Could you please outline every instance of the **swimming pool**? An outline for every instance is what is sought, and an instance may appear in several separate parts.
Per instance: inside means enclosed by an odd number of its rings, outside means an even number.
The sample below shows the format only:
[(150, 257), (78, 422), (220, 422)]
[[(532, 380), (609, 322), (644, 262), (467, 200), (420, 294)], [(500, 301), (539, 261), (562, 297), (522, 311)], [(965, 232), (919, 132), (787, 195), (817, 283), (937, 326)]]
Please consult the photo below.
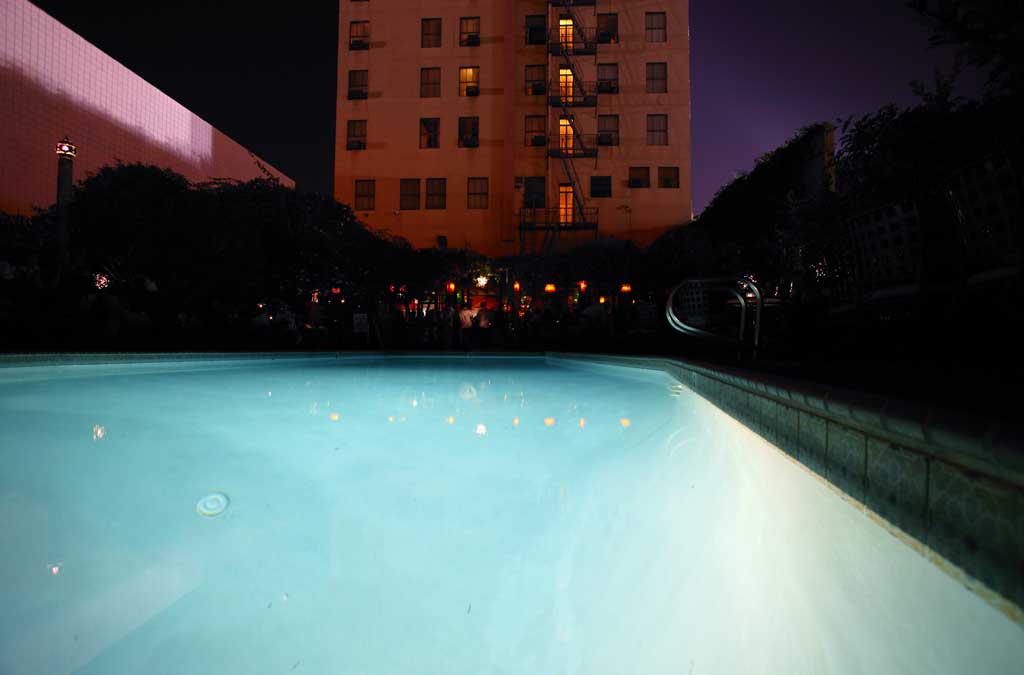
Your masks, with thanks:
[(1024, 664), (1024, 630), (895, 538), (771, 445), (662, 372), (532, 358), (326, 358), (0, 368), (0, 673), (205, 673), (588, 673), (1011, 673)]

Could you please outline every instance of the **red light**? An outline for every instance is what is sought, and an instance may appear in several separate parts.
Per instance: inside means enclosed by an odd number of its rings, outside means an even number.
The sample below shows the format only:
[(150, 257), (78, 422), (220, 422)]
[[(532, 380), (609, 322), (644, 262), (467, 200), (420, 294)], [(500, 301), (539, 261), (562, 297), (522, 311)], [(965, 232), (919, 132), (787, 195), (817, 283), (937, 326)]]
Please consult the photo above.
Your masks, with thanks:
[(555, 293), (557, 289), (555, 284), (554, 284), (549, 283), (544, 286), (544, 292), (547, 293)]
[(620, 290), (623, 293), (631, 293), (633, 289), (632, 288), (631, 284), (625, 283), (623, 283)]
[(332, 287), (330, 291), (332, 295), (340, 295), (342, 291), (340, 287)]
[(580, 292), (586, 292), (588, 286), (587, 282), (584, 280), (579, 282), (578, 287), (579, 285)]
[(456, 289), (456, 284), (453, 282), (448, 282), (447, 285), (447, 291), (450, 293), (454, 293)]
[(513, 290), (515, 293), (519, 293), (521, 289), (521, 285), (520, 282), (516, 281), (513, 285)]
[(389, 291), (392, 293), (394, 293), (396, 289), (395, 285), (393, 284), (392, 283), (389, 287)]

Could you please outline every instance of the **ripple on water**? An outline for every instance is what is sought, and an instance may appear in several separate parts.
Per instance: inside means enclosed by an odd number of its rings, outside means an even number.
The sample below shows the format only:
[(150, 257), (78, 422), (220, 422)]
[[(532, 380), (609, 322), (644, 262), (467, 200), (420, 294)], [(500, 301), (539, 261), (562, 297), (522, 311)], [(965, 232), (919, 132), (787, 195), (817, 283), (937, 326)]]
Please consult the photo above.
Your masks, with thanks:
[(230, 502), (228, 496), (222, 493), (212, 493), (199, 500), (196, 507), (197, 512), (204, 517), (215, 517), (221, 515), (227, 508)]

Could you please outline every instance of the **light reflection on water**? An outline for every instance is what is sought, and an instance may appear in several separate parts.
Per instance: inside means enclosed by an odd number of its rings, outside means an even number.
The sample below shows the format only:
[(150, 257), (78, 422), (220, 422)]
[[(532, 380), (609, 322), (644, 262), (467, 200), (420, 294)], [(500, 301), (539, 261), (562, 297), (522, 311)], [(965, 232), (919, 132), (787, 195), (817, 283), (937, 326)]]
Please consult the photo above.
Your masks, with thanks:
[[(892, 672), (891, 663), (911, 664), (911, 672), (1009, 672), (1024, 656), (1019, 630), (739, 425), (662, 375), (525, 362), (511, 367), (481, 362), (291, 364), (134, 375), (97, 368), (95, 377), (0, 385), (0, 598), (0, 673), (84, 673), (285, 672), (301, 661), (296, 672), (463, 673), (649, 673), (708, 672)], [(196, 502), (211, 493), (229, 494), (231, 506), (213, 519), (197, 515)], [(79, 452), (96, 440), (102, 422), (103, 452)]]

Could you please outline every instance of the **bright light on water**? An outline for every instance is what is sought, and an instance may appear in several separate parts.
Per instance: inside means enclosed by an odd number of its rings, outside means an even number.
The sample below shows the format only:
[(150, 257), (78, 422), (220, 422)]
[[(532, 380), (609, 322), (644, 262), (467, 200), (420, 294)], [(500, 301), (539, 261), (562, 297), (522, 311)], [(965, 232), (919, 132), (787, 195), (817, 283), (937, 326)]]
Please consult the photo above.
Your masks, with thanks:
[(643, 371), (549, 364), (541, 360), (409, 360), (340, 362), (334, 358), (295, 362), (188, 364), (0, 370), (0, 674), (379, 673), (645, 675), (700, 673), (1012, 673), (1024, 662), (1024, 630), (969, 592), (746, 429), (664, 375)]

